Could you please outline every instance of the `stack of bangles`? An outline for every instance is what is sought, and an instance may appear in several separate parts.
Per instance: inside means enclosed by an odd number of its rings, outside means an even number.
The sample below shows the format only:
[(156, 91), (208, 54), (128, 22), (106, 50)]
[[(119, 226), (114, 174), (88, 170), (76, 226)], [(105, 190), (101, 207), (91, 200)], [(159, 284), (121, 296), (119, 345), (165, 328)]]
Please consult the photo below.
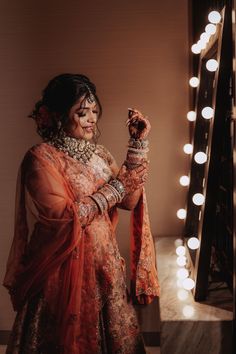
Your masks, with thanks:
[(149, 151), (148, 146), (149, 143), (148, 140), (142, 139), (143, 140), (139, 139), (130, 138), (129, 141), (127, 154), (126, 159), (124, 164), (130, 169), (133, 169), (141, 165), (142, 165), (143, 161), (148, 159), (147, 158), (147, 152)]
[(125, 195), (125, 189), (122, 183), (122, 182), (117, 179), (113, 179), (108, 183), (106, 184), (97, 192), (91, 195), (90, 197), (96, 204), (99, 210), (99, 213), (102, 214), (107, 210), (108, 210), (116, 204), (121, 202), (123, 198)]

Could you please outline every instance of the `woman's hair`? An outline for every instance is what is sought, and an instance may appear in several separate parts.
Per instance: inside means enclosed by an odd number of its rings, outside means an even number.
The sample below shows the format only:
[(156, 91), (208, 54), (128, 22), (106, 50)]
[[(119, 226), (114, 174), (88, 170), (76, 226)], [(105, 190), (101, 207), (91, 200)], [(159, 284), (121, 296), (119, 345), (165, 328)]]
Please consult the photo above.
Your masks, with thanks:
[(101, 117), (102, 111), (102, 107), (96, 93), (96, 87), (86, 76), (79, 74), (73, 74), (65, 73), (67, 74), (62, 74), (55, 77), (51, 80), (43, 91), (41, 100), (36, 103), (33, 110), (29, 116), (35, 120), (37, 125), (37, 131), (44, 140), (48, 140), (57, 133), (59, 129), (67, 124), (69, 117), (69, 112), (71, 108), (79, 99), (83, 97), (83, 101), (92, 96), (95, 100), (99, 109), (99, 118)]

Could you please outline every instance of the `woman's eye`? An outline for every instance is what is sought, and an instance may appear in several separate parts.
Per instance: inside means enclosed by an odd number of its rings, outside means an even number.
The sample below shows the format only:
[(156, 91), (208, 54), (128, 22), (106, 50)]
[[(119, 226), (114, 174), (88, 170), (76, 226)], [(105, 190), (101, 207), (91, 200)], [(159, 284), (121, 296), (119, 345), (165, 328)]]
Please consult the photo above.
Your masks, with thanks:
[(94, 114), (98, 114), (98, 112), (99, 111), (96, 110), (92, 111)]
[(86, 112), (78, 112), (77, 115), (78, 113), (79, 117), (84, 117), (86, 114)]

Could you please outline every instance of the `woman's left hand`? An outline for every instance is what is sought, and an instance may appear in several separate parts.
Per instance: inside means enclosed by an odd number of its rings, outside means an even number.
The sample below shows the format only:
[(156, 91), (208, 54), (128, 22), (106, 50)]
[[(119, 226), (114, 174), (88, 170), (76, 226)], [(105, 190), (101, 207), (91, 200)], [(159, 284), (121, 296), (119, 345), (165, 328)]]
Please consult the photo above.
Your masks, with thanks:
[(150, 131), (151, 127), (150, 123), (147, 117), (145, 116), (139, 111), (135, 109), (129, 109), (129, 116), (127, 122), (126, 120), (126, 125), (128, 126), (130, 137), (136, 139), (146, 139)]

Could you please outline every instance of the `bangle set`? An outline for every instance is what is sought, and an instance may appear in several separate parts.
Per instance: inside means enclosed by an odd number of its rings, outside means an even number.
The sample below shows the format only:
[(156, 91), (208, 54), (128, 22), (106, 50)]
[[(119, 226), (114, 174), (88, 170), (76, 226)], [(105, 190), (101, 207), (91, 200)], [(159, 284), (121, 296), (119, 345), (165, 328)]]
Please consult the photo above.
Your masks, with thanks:
[(149, 144), (148, 140), (143, 140), (131, 138), (129, 140), (127, 155), (124, 163), (129, 169), (133, 169), (141, 165), (146, 158), (146, 155), (149, 150), (148, 148), (148, 144)]
[(116, 204), (121, 202), (125, 194), (125, 189), (122, 183), (122, 182), (117, 179), (112, 179), (109, 183), (105, 184), (99, 191), (91, 195), (90, 198), (94, 200), (94, 201), (97, 205), (99, 209), (99, 213), (102, 214), (107, 210), (114, 206)]

